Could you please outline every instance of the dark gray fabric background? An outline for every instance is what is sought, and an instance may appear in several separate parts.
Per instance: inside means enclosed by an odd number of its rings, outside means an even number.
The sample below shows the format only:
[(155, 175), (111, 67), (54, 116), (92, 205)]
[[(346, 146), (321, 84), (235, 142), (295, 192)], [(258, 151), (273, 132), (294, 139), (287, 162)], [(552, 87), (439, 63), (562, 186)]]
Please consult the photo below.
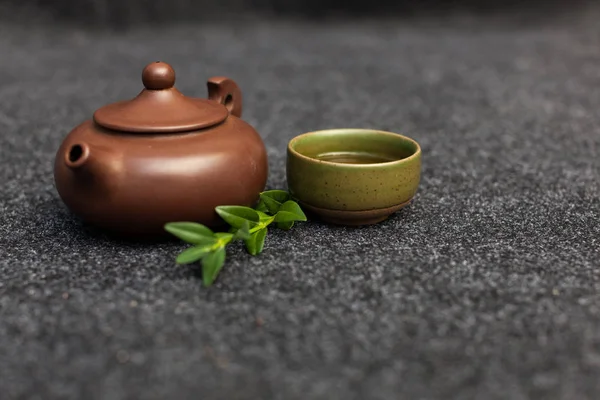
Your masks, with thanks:
[[(512, 399), (597, 399), (600, 395), (600, 199), (600, 29), (597, 9), (553, 15), (524, 25), (493, 17), (398, 20), (352, 20), (326, 23), (259, 20), (234, 26), (218, 22), (164, 27), (158, 31), (138, 26), (125, 32), (95, 32), (75, 27), (4, 21), (0, 24), (0, 393), (1, 399)], [(245, 94), (245, 119), (260, 131), (270, 154), (269, 188), (285, 188), (285, 146), (290, 138), (305, 131), (333, 127), (369, 127), (405, 133), (419, 141), (423, 149), (423, 178), (414, 204), (380, 225), (356, 229), (306, 222), (288, 232), (272, 231), (261, 256), (251, 257), (240, 247), (232, 248), (216, 286), (203, 289), (198, 269), (174, 266), (175, 255), (186, 246), (178, 242), (152, 245), (120, 242), (85, 228), (63, 208), (52, 182), (52, 164), (57, 147), (70, 129), (108, 102), (135, 96), (141, 88), (140, 72), (145, 64), (158, 58), (173, 64), (178, 74), (177, 88), (189, 95), (205, 96), (205, 80), (216, 73), (233, 77)]]
[(121, 30), (150, 23), (154, 25), (181, 22), (201, 23), (207, 21), (229, 22), (234, 19), (281, 18), (306, 19), (310, 20), (335, 19), (348, 17), (409, 18), (416, 16), (436, 16), (444, 18), (452, 14), (495, 15), (507, 15), (528, 19), (544, 19), (557, 14), (564, 14), (594, 4), (595, 0), (420, 0), (380, 0), (358, 1), (335, 0), (165, 0), (0, 0), (0, 19), (3, 14), (13, 21), (17, 18), (23, 20), (27, 25), (39, 19), (73, 23), (88, 27), (100, 27)]

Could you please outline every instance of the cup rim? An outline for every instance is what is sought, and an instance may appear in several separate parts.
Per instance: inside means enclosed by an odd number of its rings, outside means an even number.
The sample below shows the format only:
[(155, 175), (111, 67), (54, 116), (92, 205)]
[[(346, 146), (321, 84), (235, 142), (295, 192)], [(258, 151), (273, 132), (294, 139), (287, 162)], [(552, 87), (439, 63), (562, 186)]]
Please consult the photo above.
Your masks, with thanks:
[[(417, 141), (409, 137), (402, 134), (382, 130), (365, 128), (334, 128), (330, 129), (325, 129), (307, 132), (297, 135), (290, 140), (287, 147), (290, 152), (301, 159), (311, 162), (316, 162), (320, 164), (331, 165), (343, 167), (358, 168), (399, 165), (410, 161), (420, 156), (421, 154), (421, 147)], [(407, 157), (391, 161), (382, 162), (376, 163), (360, 164), (342, 163), (318, 159), (307, 156), (299, 152), (292, 147), (298, 141), (305, 137), (321, 133), (345, 132), (349, 131), (366, 133), (369, 132), (389, 136), (410, 142), (415, 145), (416, 149), (414, 153)]]

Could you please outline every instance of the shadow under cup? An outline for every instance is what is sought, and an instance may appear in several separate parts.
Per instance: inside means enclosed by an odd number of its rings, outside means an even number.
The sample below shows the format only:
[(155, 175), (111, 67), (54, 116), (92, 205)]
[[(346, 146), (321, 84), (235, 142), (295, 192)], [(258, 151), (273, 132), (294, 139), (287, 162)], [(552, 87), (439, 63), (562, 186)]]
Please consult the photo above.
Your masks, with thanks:
[(364, 129), (335, 129), (307, 133), (297, 136), (289, 142), (287, 152), (287, 172), (288, 190), (293, 197), (309, 210), (319, 215), (326, 221), (346, 225), (360, 225), (380, 222), (409, 203), (416, 193), (420, 181), (421, 161), (421, 149), (417, 142), (405, 136), (389, 132)]

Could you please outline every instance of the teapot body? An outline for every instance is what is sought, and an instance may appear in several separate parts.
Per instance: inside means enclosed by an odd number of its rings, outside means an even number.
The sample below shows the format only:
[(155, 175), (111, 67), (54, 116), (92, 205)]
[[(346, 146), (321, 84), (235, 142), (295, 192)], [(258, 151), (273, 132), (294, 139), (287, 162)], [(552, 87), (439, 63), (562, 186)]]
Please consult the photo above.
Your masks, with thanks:
[(62, 200), (72, 212), (90, 224), (121, 235), (141, 237), (165, 235), (164, 224), (177, 221), (192, 221), (215, 227), (222, 223), (214, 208), (220, 205), (235, 205), (254, 206), (265, 187), (268, 174), (268, 163), (266, 149), (258, 133), (248, 124), (234, 115), (230, 115), (222, 123), (207, 128), (167, 134), (155, 133), (128, 133), (108, 129), (90, 120), (84, 122), (69, 133), (58, 150), (54, 167), (55, 184)]

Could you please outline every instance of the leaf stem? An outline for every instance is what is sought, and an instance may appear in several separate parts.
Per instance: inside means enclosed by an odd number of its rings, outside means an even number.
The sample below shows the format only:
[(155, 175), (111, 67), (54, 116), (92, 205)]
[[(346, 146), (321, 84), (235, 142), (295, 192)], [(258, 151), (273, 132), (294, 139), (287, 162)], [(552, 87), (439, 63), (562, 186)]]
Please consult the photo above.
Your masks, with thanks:
[(258, 224), (249, 230), (250, 234), (254, 233), (265, 228), (269, 225), (275, 220), (275, 216), (271, 216), (269, 219), (259, 222)]

